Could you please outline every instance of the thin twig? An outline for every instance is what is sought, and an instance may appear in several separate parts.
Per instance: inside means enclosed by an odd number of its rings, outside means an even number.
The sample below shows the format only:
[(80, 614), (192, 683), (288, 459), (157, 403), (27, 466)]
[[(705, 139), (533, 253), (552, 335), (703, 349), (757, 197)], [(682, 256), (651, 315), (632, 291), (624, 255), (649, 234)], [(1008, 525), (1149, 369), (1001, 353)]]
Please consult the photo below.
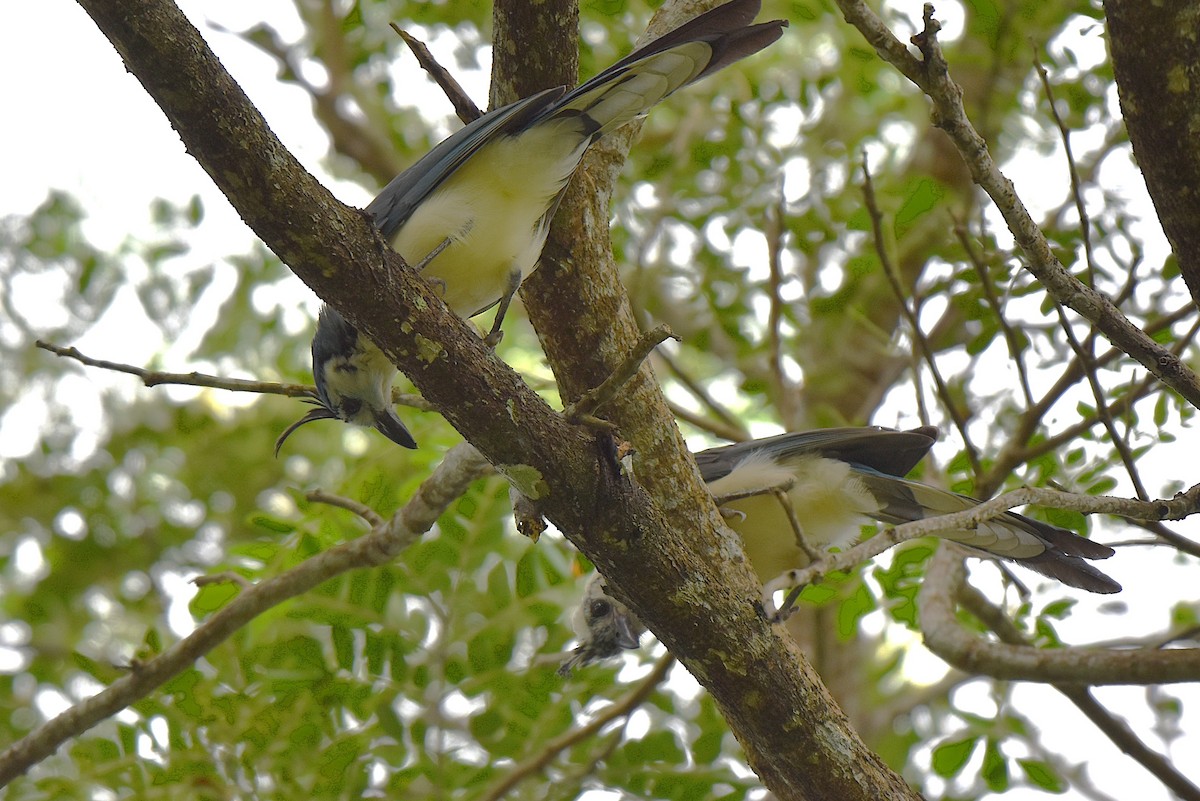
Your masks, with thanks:
[(622, 363), (599, 386), (585, 392), (573, 403), (564, 410), (564, 414), (568, 419), (577, 420), (588, 417), (595, 411), (614, 399), (618, 391), (636, 375), (651, 352), (667, 339), (679, 339), (665, 324), (642, 334)]
[(463, 123), (467, 124), (480, 117), (483, 113), (452, 75), (438, 63), (425, 44), (400, 28), (394, 23), (390, 23), (390, 27), (400, 36), (414, 54), (419, 64), (439, 86), (455, 108), (456, 114)]
[(376, 511), (361, 503), (349, 498), (331, 493), (321, 489), (309, 491), (305, 496), (308, 501), (332, 506), (349, 511), (362, 518), (373, 528), (383, 525), (385, 521)]
[(719, 495), (713, 496), (714, 504), (719, 508), (739, 500), (771, 494), (780, 491), (785, 493), (794, 487), (795, 482), (792, 478), (775, 485), (739, 490)]
[(767, 340), (772, 375), (775, 386), (775, 394), (781, 407), (778, 412), (788, 426), (795, 425), (798, 415), (795, 389), (784, 368), (782, 328), (785, 304), (783, 297), (784, 278), (782, 264), (782, 256), (786, 251), (784, 217), (786, 213), (786, 204), (781, 192), (775, 204), (768, 212), (765, 234), (767, 239), (769, 272), (768, 295), (770, 302), (767, 325)]
[(821, 557), (821, 553), (817, 550), (807, 541), (788, 492), (782, 488), (776, 487), (771, 490), (772, 494), (781, 505), (792, 529), (794, 540), (798, 547), (803, 551), (810, 561), (816, 561)]
[(1084, 248), (1088, 277), (1087, 285), (1091, 287), (1095, 287), (1095, 263), (1093, 247), (1090, 238), (1090, 219), (1083, 200), (1082, 185), (1074, 157), (1070, 139), (1070, 133), (1058, 112), (1054, 93), (1049, 80), (1049, 76), (1038, 55), (1036, 47), (1033, 47), (1033, 61), (1041, 82), (1049, 107), (1050, 113), (1060, 134), (1068, 167), (1072, 195), (1080, 223), (1080, 232)]
[(730, 426), (722, 421), (703, 416), (688, 409), (675, 402), (668, 400), (668, 406), (674, 416), (700, 430), (705, 431), (725, 440), (736, 442), (748, 440), (750, 435), (745, 429), (739, 426)]
[(871, 223), (875, 249), (885, 275), (931, 375), (939, 397), (963, 440), (965, 451), (975, 476), (981, 475), (983, 471), (979, 456), (968, 435), (967, 422), (944, 380), (936, 363), (934, 352), (922, 330), (915, 314), (909, 306), (907, 297), (898, 275), (884, 244), (882, 230), (882, 215), (877, 205), (872, 178), (865, 151), (863, 155), (862, 171), (864, 179), (863, 191), (865, 203)]
[(562, 752), (574, 745), (596, 734), (612, 721), (628, 715), (644, 703), (665, 679), (674, 663), (674, 657), (667, 655), (658, 662), (652, 671), (635, 689), (584, 725), (566, 732), (550, 741), (536, 754), (520, 763), (515, 767), (481, 797), (483, 801), (497, 801), (523, 780), (539, 772)]
[[(132, 365), (88, 357), (75, 348), (58, 346), (38, 339), (35, 346), (61, 357), (73, 359), (84, 365), (128, 374), (138, 377), (147, 388), (163, 385), (182, 385), (301, 398), (314, 398), (316, 394), (314, 386), (228, 378), (195, 372), (187, 373), (174, 373), (150, 370)], [(432, 406), (419, 395), (403, 393), (393, 389), (392, 403), (422, 410), (431, 410)]]
[[(704, 406), (719, 418), (718, 430), (708, 429), (728, 440), (735, 441), (743, 441), (750, 438), (749, 433), (742, 422), (729, 411), (724, 405), (719, 403), (710, 395), (705, 387), (691, 376), (666, 350), (656, 350), (654, 356), (665, 365), (670, 373)], [(729, 436), (721, 431), (738, 432), (735, 436)]]
[(1102, 422), (1109, 435), (1111, 441), (1123, 463), (1139, 498), (1146, 501), (1149, 497), (1139, 474), (1133, 454), (1126, 440), (1118, 431), (1094, 365), (1093, 355), (1088, 353), (1075, 335), (1070, 322), (1063, 307), (1055, 299), (1055, 306), (1061, 328), (1065, 333), (1070, 346), (1084, 368), (1084, 372), (1092, 393), (1098, 419)]
[(954, 231), (969, 261), (973, 266), (979, 278), (985, 299), (999, 323), (1011, 358), (1015, 365), (1027, 408), (1034, 405), (1029, 379), (1022, 349), (1016, 333), (1006, 318), (1003, 308), (991, 282), (988, 270), (981, 257), (974, 249), (965, 224), (962, 220), (954, 217)]

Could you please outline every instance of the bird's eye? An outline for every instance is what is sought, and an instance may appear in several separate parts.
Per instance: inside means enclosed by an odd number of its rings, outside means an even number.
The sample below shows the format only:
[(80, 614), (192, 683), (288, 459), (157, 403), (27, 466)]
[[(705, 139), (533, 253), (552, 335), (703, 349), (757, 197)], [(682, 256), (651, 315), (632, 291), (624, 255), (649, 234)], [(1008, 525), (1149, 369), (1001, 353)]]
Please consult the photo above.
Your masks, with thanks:
[(609, 615), (611, 611), (611, 605), (608, 601), (602, 600), (596, 600), (591, 603), (589, 610), (590, 615), (594, 619), (598, 619)]
[(352, 418), (357, 416), (362, 409), (363, 403), (361, 399), (353, 398), (347, 398), (341, 402), (341, 410), (346, 418)]

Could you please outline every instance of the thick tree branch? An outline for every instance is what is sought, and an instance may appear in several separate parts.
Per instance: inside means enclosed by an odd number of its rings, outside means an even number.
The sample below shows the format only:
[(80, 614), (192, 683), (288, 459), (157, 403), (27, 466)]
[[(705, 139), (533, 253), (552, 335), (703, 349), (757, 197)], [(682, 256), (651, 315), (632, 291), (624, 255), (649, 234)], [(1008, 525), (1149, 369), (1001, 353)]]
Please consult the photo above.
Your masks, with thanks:
[(1200, 111), (1200, 55), (1195, 34), (1195, 5), (1187, 0), (1170, 0), (1149, 4), (1136, 0), (1106, 0), (1105, 7), (1113, 68), (1124, 122), (1148, 191), (1194, 302), (1200, 306), (1200, 154), (1195, 146), (1195, 121)]
[[(575, 539), (609, 581), (609, 585), (711, 693), (758, 775), (779, 798), (907, 798), (912, 791), (864, 746), (808, 666), (785, 658), (792, 676), (763, 680), (759, 691), (749, 694), (763, 668), (748, 632), (738, 630), (735, 619), (750, 610), (735, 604), (727, 614), (716, 613), (717, 596), (732, 591), (743, 604), (759, 593), (747, 564), (728, 561), (728, 554), (740, 546), (724, 526), (694, 466), (651, 370), (644, 365), (604, 412), (637, 451), (636, 478), (654, 496), (667, 519), (683, 527), (692, 557), (686, 578), (678, 573), (680, 563), (649, 570), (626, 557), (644, 552), (591, 551)], [(566, 404), (607, 379), (636, 344), (640, 332), (613, 260), (608, 232), (609, 200), (615, 180), (641, 124), (635, 123), (607, 135), (589, 150), (561, 205), (539, 268), (522, 285), (521, 296)], [(543, 53), (498, 42), (494, 48), (493, 103), (513, 101), (512, 87), (524, 94), (575, 80), (576, 67), (571, 59), (548, 65)], [(575, 41), (577, 21), (570, 9), (575, 0), (557, 0), (537, 7), (542, 21), (558, 21), (566, 29), (548, 33), (548, 42)], [(715, 2), (699, 4), (668, 3), (659, 10), (644, 39), (664, 33)], [(521, 0), (498, 0), (495, 13), (496, 31), (509, 27), (527, 4)], [(709, 608), (703, 616), (672, 613), (671, 597)], [(738, 660), (712, 658), (727, 651), (735, 641)], [(722, 528), (716, 537), (709, 526)]]

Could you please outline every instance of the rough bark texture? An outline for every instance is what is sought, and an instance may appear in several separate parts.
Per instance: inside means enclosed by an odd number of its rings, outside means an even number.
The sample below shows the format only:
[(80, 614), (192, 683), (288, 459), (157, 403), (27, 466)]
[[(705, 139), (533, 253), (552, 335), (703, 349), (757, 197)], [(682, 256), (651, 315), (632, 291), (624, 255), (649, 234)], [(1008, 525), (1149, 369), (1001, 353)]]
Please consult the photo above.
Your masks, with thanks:
[(1179, 262), (1180, 270), (1194, 301), (1200, 304), (1200, 150), (1196, 146), (1200, 136), (1200, 7), (1187, 0), (1166, 0), (1150, 3), (1139, 0), (1108, 0), (1105, 4), (1111, 53), (1122, 112), (1135, 155), (1164, 231)]
[[(862, 744), (785, 635), (766, 624), (755, 604), (757, 584), (720, 521), (691, 464), (678, 449), (678, 434), (658, 399), (648, 410), (635, 408), (637, 401), (657, 394), (648, 373), (630, 387), (628, 399), (614, 405), (612, 416), (643, 453), (638, 484), (622, 474), (612, 454), (612, 440), (570, 423), (546, 405), (383, 244), (363, 215), (338, 203), (285, 150), (188, 21), (168, 0), (79, 0), (174, 125), (185, 144), (255, 231), (315, 292), (371, 336), (461, 433), (528, 495), (539, 500), (546, 515), (608, 574), (622, 577), (617, 589), (716, 699), (763, 781), (782, 799), (886, 799), (915, 797), (909, 787)], [(609, 352), (624, 353), (633, 325), (609, 315), (627, 315), (628, 304), (607, 285), (599, 296), (590, 277), (577, 297), (562, 290), (557, 327), (590, 332), (585, 341), (608, 338)], [(564, 382), (566, 394), (590, 384), (607, 365), (598, 364)], [(614, 309), (591, 306), (600, 297), (619, 297)], [(602, 227), (605, 205), (591, 214)], [(554, 276), (577, 280), (574, 269)]]

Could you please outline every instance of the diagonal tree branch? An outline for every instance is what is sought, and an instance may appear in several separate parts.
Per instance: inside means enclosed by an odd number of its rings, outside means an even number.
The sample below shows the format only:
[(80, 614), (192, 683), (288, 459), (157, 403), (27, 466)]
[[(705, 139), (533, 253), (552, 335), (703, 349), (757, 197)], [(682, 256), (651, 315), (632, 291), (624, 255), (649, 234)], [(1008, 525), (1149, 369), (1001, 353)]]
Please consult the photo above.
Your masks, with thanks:
[(99, 693), (79, 703), (38, 728), (0, 754), (0, 788), (52, 753), (62, 744), (146, 696), (188, 668), (256, 616), (347, 571), (378, 566), (389, 561), (433, 526), (440, 514), (487, 470), (488, 465), (474, 448), (463, 443), (450, 451), (413, 497), (390, 521), (382, 521), (368, 534), (324, 552), (286, 572), (251, 586), (189, 635), (152, 660), (132, 667), (130, 673)]

